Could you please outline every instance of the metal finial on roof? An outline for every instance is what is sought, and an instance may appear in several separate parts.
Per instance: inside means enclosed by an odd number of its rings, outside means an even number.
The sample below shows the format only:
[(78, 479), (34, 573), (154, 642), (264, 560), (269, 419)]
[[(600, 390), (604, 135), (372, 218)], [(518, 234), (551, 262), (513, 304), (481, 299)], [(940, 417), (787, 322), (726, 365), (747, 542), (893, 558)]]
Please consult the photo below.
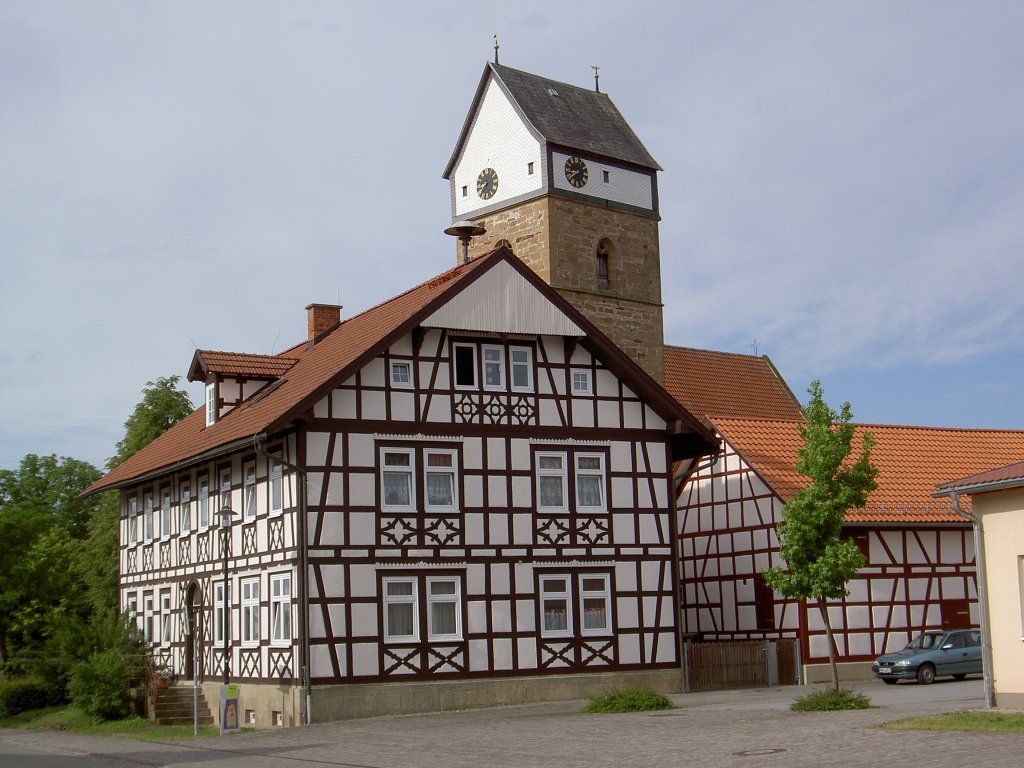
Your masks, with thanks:
[(499, 48), (500, 48), (497, 34), (494, 34), (494, 63), (497, 64), (499, 63)]
[(591, 65), (591, 67), (594, 71), (595, 87), (595, 92), (600, 92), (599, 83), (599, 71), (600, 67)]

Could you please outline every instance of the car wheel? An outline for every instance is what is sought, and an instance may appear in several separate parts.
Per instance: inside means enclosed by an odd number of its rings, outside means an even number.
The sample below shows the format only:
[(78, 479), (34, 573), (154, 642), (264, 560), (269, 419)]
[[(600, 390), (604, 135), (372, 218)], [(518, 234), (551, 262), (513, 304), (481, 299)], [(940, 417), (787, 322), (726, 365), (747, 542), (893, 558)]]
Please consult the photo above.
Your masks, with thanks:
[(925, 685), (933, 683), (935, 679), (935, 669), (933, 665), (929, 664), (924, 664), (919, 669), (917, 675), (917, 679), (920, 684)]
[(961, 674), (956, 674), (952, 675), (953, 679), (957, 680), (961, 680), (965, 679), (967, 675), (964, 673), (959, 673)]
[(890, 685), (897, 684), (898, 680), (894, 678), (881, 678), (884, 683)]

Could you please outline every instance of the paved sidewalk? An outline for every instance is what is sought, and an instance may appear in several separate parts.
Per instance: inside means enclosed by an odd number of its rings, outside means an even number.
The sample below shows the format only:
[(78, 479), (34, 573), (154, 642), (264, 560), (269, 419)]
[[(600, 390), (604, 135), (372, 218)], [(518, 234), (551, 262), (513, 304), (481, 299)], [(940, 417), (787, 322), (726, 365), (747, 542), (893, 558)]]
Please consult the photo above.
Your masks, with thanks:
[(811, 766), (963, 768), (975, 764), (991, 768), (1019, 768), (1024, 762), (1024, 736), (877, 730), (877, 724), (918, 714), (982, 708), (983, 694), (980, 679), (927, 686), (863, 683), (855, 686), (871, 696), (876, 709), (854, 712), (796, 714), (787, 709), (793, 698), (807, 689), (781, 688), (675, 695), (676, 711), (623, 715), (580, 715), (578, 702), (321, 724), (303, 728), (257, 732), (184, 743), (142, 743), (113, 738), (20, 731), (0, 731), (0, 760), (6, 768), (17, 768), (5, 756), (20, 748), (81, 757), (111, 765), (247, 767), (347, 766), (353, 768), (531, 768), (545, 766), (559, 768), (627, 766), (637, 768), (744, 766), (749, 768)]

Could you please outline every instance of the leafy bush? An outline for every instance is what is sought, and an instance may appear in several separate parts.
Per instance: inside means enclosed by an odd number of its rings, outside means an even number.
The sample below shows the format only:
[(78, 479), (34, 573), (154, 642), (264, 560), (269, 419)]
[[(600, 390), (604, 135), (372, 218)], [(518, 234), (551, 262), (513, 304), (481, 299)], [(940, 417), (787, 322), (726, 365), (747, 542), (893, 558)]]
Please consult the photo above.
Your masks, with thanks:
[(796, 699), (791, 706), (791, 710), (796, 712), (853, 710), (871, 708), (870, 699), (864, 694), (848, 689), (839, 689), (825, 688)]
[(43, 708), (50, 703), (47, 688), (42, 682), (31, 680), (0, 683), (0, 719), (8, 718), (28, 710)]
[(589, 713), (619, 713), (673, 709), (673, 703), (665, 696), (656, 692), (648, 686), (637, 686), (615, 691), (610, 691), (590, 698), (590, 703), (585, 706), (582, 711)]
[(129, 714), (130, 710), (129, 681), (140, 674), (138, 661), (117, 648), (93, 653), (89, 659), (75, 664), (68, 687), (74, 704), (97, 720), (109, 720), (121, 718)]

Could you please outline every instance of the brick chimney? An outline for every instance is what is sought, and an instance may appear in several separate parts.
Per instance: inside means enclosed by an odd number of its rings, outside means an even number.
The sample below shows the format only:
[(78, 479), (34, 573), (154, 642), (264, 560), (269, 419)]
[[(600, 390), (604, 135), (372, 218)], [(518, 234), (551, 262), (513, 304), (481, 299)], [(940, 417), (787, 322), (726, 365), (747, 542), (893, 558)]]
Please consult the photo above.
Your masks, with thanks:
[(336, 305), (312, 303), (306, 306), (308, 326), (308, 340), (311, 344), (317, 336), (336, 325), (340, 322), (341, 305)]

